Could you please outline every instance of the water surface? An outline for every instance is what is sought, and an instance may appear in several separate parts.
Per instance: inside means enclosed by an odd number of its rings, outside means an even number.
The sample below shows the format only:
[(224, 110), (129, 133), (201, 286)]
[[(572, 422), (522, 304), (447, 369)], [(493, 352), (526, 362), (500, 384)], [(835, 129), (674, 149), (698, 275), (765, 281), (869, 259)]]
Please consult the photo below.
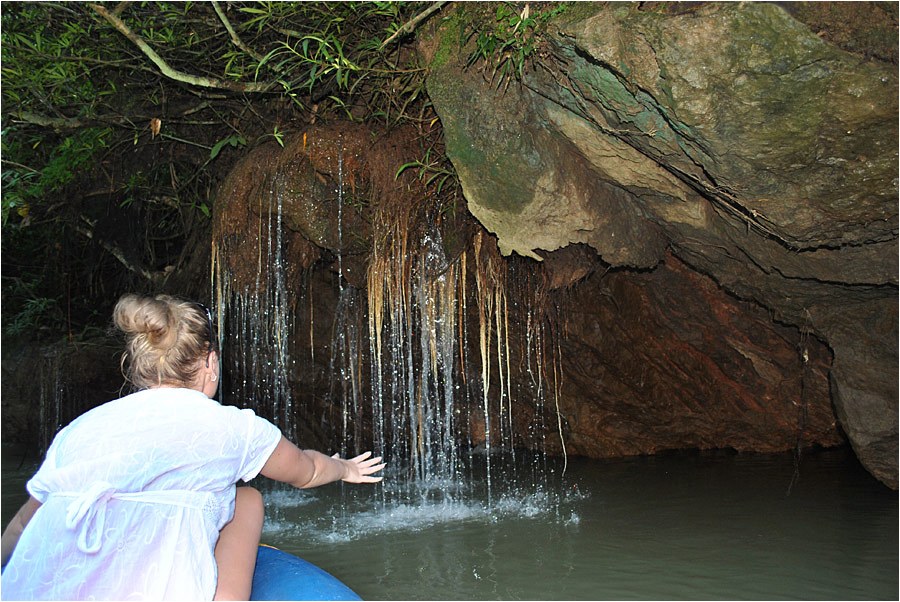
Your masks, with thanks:
[(793, 455), (743, 455), (727, 453), (692, 453), (605, 461), (569, 460), (566, 475), (553, 486), (531, 487), (531, 471), (492, 472), (492, 500), (487, 504), (484, 487), (476, 487), (462, 499), (391, 499), (391, 491), (373, 494), (358, 486), (340, 485), (307, 492), (265, 489), (269, 507), (263, 540), (306, 558), (338, 576), (367, 599), (529, 599), (552, 600), (641, 599), (898, 599), (898, 497), (863, 470), (848, 449), (804, 454), (797, 468)]
[[(448, 495), (437, 489), (411, 493), (398, 474), (389, 475), (388, 483), (374, 487), (336, 484), (300, 492), (258, 478), (254, 483), (266, 497), (267, 515), (262, 541), (301, 556), (334, 574), (367, 599), (483, 599), (506, 600), (698, 599), (898, 599), (898, 496), (864, 472), (849, 450), (839, 449), (803, 454), (797, 471), (794, 456), (720, 453), (688, 453), (603, 461), (570, 458), (565, 476), (551, 478), (552, 485), (533, 485), (534, 468), (493, 470), (490, 489), (476, 482)], [(7, 522), (22, 499), (21, 485), (32, 464), (15, 471), (15, 459), (4, 453), (3, 522)]]

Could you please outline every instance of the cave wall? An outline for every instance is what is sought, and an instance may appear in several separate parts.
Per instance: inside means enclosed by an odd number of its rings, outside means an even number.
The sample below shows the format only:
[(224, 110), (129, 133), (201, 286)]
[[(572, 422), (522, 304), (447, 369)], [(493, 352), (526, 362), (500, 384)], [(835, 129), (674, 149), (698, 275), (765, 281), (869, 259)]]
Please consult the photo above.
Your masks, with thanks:
[[(559, 22), (542, 51), (541, 65), (510, 85), (496, 84), (489, 70), (466, 68), (467, 52), (456, 47), (461, 21), (450, 17), (421, 49), (430, 62), (428, 90), (444, 127), (447, 151), (459, 175), (472, 214), (497, 238), (501, 252), (535, 258), (573, 244), (588, 245), (605, 265), (650, 270), (671, 256), (710, 278), (730, 294), (766, 309), (774, 320), (814, 335), (832, 350), (831, 397), (841, 426), (865, 466), (888, 486), (897, 487), (897, 302), (898, 246), (897, 66), (876, 53), (865, 56), (836, 47), (776, 3), (688, 3), (666, 11), (635, 4), (598, 3), (581, 7)], [(846, 3), (845, 14), (871, 21), (875, 10), (893, 23), (893, 41), (896, 45), (896, 15), (865, 3)]]
[[(281, 148), (271, 145), (253, 150), (240, 162), (219, 191), (214, 236), (217, 258), (233, 291), (272, 281), (276, 266), (264, 257), (273, 216), (282, 224), (291, 338), (289, 373), (301, 439), (333, 448), (348, 403), (364, 400), (350, 424), (372, 428), (372, 369), (369, 296), (384, 248), (377, 241), (397, 237), (394, 219), (405, 211), (419, 214), (404, 225), (403, 246), (389, 261), (386, 271), (399, 276), (395, 291), (437, 281), (452, 269), (459, 275), (454, 302), (464, 316), (453, 330), (451, 384), (464, 407), (456, 407), (463, 438), (473, 446), (501, 447), (505, 436), (521, 447), (543, 446), (552, 453), (610, 457), (688, 448), (772, 452), (845, 443), (833, 412), (829, 378), (832, 352), (808, 329), (775, 322), (769, 309), (739, 299), (668, 251), (653, 269), (612, 268), (586, 243), (538, 254), (542, 261), (516, 256), (502, 257), (498, 239), (467, 214), (435, 220), (420, 179), (374, 181), (416, 158), (415, 136), (343, 123), (309, 127)], [(414, 355), (428, 335), (418, 315), (435, 297), (409, 292)], [(338, 208), (339, 178), (355, 184), (346, 192), (369, 198), (368, 209)], [(247, 353), (246, 335), (234, 335), (242, 327), (225, 319), (226, 346)], [(226, 402), (246, 403), (247, 394), (227, 389)], [(415, 372), (413, 388), (421, 385), (421, 372)], [(421, 353), (414, 361), (427, 372)], [(488, 339), (482, 350), (478, 343), (486, 331)], [(240, 377), (228, 375), (224, 387)], [(344, 232), (337, 236), (339, 214)]]
[(843, 442), (830, 400), (831, 353), (824, 344), (806, 331), (775, 323), (766, 309), (727, 294), (712, 279), (691, 269), (671, 253), (653, 271), (634, 273), (623, 271), (593, 274), (575, 288), (566, 311), (568, 331), (563, 343), (564, 366), (566, 377), (563, 414), (567, 415), (571, 450), (591, 457), (655, 453), (661, 450), (727, 448), (743, 451), (778, 452), (811, 445), (835, 446)]
[(4, 337), (1, 368), (2, 399), (2, 437), (3, 446), (27, 457), (38, 458), (47, 448), (58, 430), (83, 413), (101, 404), (118, 397), (127, 388), (119, 363), (123, 349), (115, 340), (93, 341), (89, 344), (49, 344), (37, 346), (31, 336)]

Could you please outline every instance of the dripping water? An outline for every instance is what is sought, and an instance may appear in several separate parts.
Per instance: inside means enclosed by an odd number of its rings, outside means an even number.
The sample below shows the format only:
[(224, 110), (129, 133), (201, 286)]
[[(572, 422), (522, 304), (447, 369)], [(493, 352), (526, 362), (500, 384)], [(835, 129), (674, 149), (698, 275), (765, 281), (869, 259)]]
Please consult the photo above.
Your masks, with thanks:
[[(451, 261), (446, 256), (438, 219), (429, 220), (430, 226), (419, 232), (401, 221), (371, 250), (368, 299), (343, 280), (343, 246), (344, 150), (341, 144), (337, 156), (337, 303), (334, 310), (328, 364), (321, 433), (336, 433), (342, 457), (368, 449), (388, 460), (390, 472), (382, 485), (374, 489), (383, 508), (395, 503), (453, 503), (470, 498), (476, 488), (484, 493), (489, 507), (494, 501), (494, 479), (518, 461), (515, 436), (537, 452), (521, 456), (531, 466), (530, 492), (543, 490), (546, 475), (545, 439), (552, 407), (547, 402), (543, 325), (528, 307), (520, 308), (506, 295), (503, 273), (475, 252), (475, 272), (469, 273), (465, 252)], [(228, 387), (222, 390), (223, 401), (251, 407), (275, 422), (289, 438), (297, 441), (297, 404), (293, 403), (290, 382), (297, 367), (289, 352), (293, 323), (290, 307), (307, 308), (290, 297), (285, 270), (283, 204), (288, 193), (283, 173), (273, 178), (269, 194), (260, 200), (258, 234), (259, 266), (252, 284), (242, 285), (222, 267), (229, 250), (223, 240), (213, 249), (216, 302), (227, 359)], [(469, 358), (467, 279), (473, 279), (479, 315), (480, 358)], [(530, 423), (518, 422), (513, 408), (527, 402), (531, 399)], [(511, 307), (528, 315), (524, 326), (510, 319)], [(520, 360), (513, 361), (514, 341), (524, 341)], [(310, 345), (312, 349), (313, 303), (309, 284)], [(473, 440), (472, 424), (481, 424), (482, 432)]]
[(342, 234), (343, 194), (344, 185), (343, 176), (343, 141), (341, 136), (339, 136), (338, 155), (338, 177), (337, 200), (337, 234), (338, 240), (337, 247), (338, 269), (338, 285), (339, 291), (343, 292), (343, 268), (342, 270), (343, 254)]
[(124, 383), (119, 391), (99, 390), (96, 386), (83, 383), (69, 377), (72, 371), (79, 369), (73, 366), (73, 357), (68, 349), (61, 349), (55, 346), (42, 347), (38, 365), (38, 371), (40, 382), (38, 397), (38, 451), (41, 456), (45, 454), (58, 432), (73, 420), (94, 407), (115, 398), (126, 389)]
[(40, 392), (39, 415), (41, 456), (47, 451), (54, 437), (63, 424), (61, 418), (65, 389), (61, 380), (60, 355), (57, 350), (48, 347), (42, 354), (40, 366), (41, 382)]
[(290, 385), (290, 377), (294, 364), (289, 352), (292, 332), (289, 295), (286, 282), (283, 252), (283, 205), (286, 192), (283, 175), (275, 176), (268, 197), (268, 207), (260, 216), (257, 244), (259, 248), (259, 266), (254, 284), (241, 286), (235, 277), (222, 269), (223, 255), (228, 249), (218, 248), (214, 254), (218, 262), (214, 267), (217, 313), (219, 317), (221, 346), (228, 385), (221, 390), (222, 401), (251, 408), (272, 420), (288, 438), (295, 438), (298, 431)]

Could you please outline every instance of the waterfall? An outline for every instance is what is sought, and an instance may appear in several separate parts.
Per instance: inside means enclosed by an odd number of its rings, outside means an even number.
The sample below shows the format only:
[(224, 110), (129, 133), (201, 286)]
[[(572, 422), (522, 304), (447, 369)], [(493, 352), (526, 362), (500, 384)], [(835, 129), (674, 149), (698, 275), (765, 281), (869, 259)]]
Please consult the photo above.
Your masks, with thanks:
[(224, 268), (222, 258), (228, 251), (224, 244), (214, 242), (212, 268), (215, 297), (213, 303), (218, 317), (220, 344), (223, 366), (223, 383), (220, 391), (221, 401), (251, 408), (272, 419), (286, 437), (295, 439), (297, 434), (296, 419), (289, 381), (294, 362), (290, 354), (293, 324), (289, 310), (289, 293), (286, 287), (283, 242), (283, 204), (285, 192), (282, 178), (276, 177), (272, 185), (268, 207), (261, 214), (257, 232), (258, 262), (255, 283), (241, 286)]
[[(504, 272), (495, 259), (481, 255), (480, 239), (475, 238), (475, 291), (467, 290), (470, 257), (464, 252), (451, 261), (445, 257), (441, 232), (437, 226), (427, 227), (418, 240), (409, 239), (410, 228), (400, 219), (385, 244), (374, 248), (368, 272), (368, 303), (369, 347), (372, 367), (370, 399), (377, 450), (407, 462), (401, 497), (450, 497), (467, 494), (472, 474), (478, 473), (490, 505), (496, 470), (516, 463), (516, 421), (513, 400), (532, 399), (531, 424), (518, 426), (533, 438), (519, 443), (544, 451), (543, 439), (546, 425), (544, 341), (542, 328), (531, 309), (518, 331), (510, 325), (510, 310)], [(467, 298), (473, 294), (478, 310), (478, 357), (468, 358), (469, 334)], [(540, 483), (545, 473), (537, 464), (547, 462), (541, 452), (534, 455), (534, 483)], [(514, 363), (527, 367), (529, 378), (513, 377)], [(513, 355), (513, 337), (524, 343), (517, 351), (520, 358)]]
[[(223, 349), (224, 372), (221, 401), (250, 408), (273, 421), (288, 438), (304, 446), (299, 426), (329, 438), (345, 458), (369, 449), (389, 462), (389, 475), (377, 490), (383, 501), (452, 500), (468, 496), (476, 488), (492, 503), (497, 476), (522, 459), (532, 463), (531, 491), (542, 487), (547, 474), (546, 436), (560, 427), (555, 409), (558, 392), (554, 345), (535, 303), (510, 294), (504, 260), (476, 234), (473, 247), (448, 258), (438, 217), (422, 220), (411, 206), (382, 206), (376, 209), (364, 291), (344, 279), (344, 159), (342, 147), (337, 154), (336, 208), (337, 230), (335, 306), (314, 308), (311, 282), (304, 292), (288, 285), (283, 207), (289, 191), (284, 174), (276, 174), (259, 197), (259, 209), (249, 226), (257, 238), (237, 233), (218, 237), (213, 246), (211, 275)], [(245, 262), (249, 251), (257, 253), (254, 281), (229, 272), (229, 254), (241, 252)], [(313, 314), (331, 319), (331, 337), (313, 353)], [(297, 323), (309, 313), (309, 353), (298, 354)], [(314, 371), (325, 372), (308, 377), (316, 388), (309, 399), (296, 400), (301, 374)], [(534, 454), (517, 454), (517, 448), (535, 450)]]
[(371, 380), (376, 450), (389, 450), (395, 455), (408, 460), (406, 491), (409, 495), (420, 494), (425, 490), (451, 488), (462, 469), (460, 456), (461, 436), (457, 398), (460, 392), (458, 349), (458, 321), (459, 265), (444, 263), (439, 232), (426, 234), (418, 253), (407, 256), (405, 243), (399, 241), (389, 262), (384, 256), (376, 255), (369, 268), (369, 343), (373, 362)]

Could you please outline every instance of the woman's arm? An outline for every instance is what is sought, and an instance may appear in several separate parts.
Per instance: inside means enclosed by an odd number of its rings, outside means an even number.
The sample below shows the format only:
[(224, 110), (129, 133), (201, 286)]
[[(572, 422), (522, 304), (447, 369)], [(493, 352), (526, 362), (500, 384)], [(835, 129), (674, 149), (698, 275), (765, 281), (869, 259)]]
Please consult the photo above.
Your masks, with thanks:
[(351, 459), (341, 459), (336, 455), (329, 457), (319, 452), (311, 450), (301, 450), (283, 437), (261, 471), (262, 475), (279, 481), (286, 482), (297, 488), (311, 488), (335, 481), (341, 480), (352, 483), (375, 483), (381, 481), (382, 477), (374, 477), (370, 475), (383, 469), (385, 464), (381, 463), (381, 457), (371, 458), (371, 451)]
[(13, 552), (21, 534), (28, 523), (34, 514), (41, 505), (41, 503), (31, 496), (16, 514), (2, 534), (2, 562), (0, 562), (0, 566), (5, 566)]

